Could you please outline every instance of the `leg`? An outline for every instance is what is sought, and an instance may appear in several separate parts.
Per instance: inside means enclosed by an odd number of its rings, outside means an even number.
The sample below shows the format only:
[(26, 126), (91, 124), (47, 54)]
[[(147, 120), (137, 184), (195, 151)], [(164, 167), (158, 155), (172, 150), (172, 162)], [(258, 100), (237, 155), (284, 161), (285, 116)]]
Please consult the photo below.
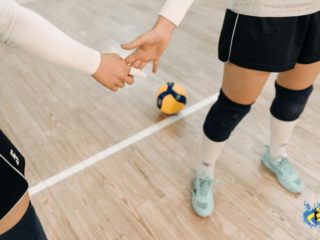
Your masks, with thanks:
[(236, 126), (248, 112), (252, 103), (256, 100), (269, 76), (271, 73), (245, 69), (232, 64), (232, 63), (225, 64), (222, 88), (222, 91), (217, 102), (213, 106), (208, 114), (204, 127), (205, 134), (203, 137), (203, 162), (200, 168), (200, 173), (205, 172), (209, 172), (213, 173), (213, 168), (216, 160), (225, 143), (232, 131)]
[(9, 213), (2, 221), (3, 221), (1, 228), (3, 232), (0, 235), (0, 239), (3, 240), (48, 240), (33, 206), (29, 200), (29, 196), (27, 193), (23, 198)]
[(233, 130), (237, 125), (250, 110), (252, 103), (256, 100), (260, 93), (270, 74), (269, 72), (265, 72), (246, 69), (237, 66), (229, 62), (225, 64), (223, 82), (219, 97), (217, 101), (212, 107), (207, 116), (204, 126), (205, 135), (203, 136), (202, 163), (200, 167), (198, 168), (195, 179), (194, 190), (192, 197), (192, 205), (197, 214), (203, 217), (206, 217), (212, 214), (213, 208), (213, 197), (211, 192), (213, 181), (213, 169), (216, 161), (226, 141)]
[(11, 211), (7, 214), (5, 218), (0, 221), (0, 236), (5, 233), (7, 232), (15, 226), (22, 218), (25, 214), (29, 206), (29, 203), (30, 201), (28, 193), (27, 193)]
[(312, 85), (320, 71), (320, 62), (307, 65), (297, 64), (295, 68), (292, 70), (285, 72), (279, 74), (276, 83), (276, 96), (271, 107), (271, 121), (270, 119), (271, 133), (270, 146), (262, 158), (264, 164), (276, 174), (280, 184), (288, 190), (294, 193), (300, 193), (303, 189), (303, 184), (297, 172), (292, 167), (288, 161), (291, 159), (285, 155), (285, 150), (294, 127), (300, 115), (303, 111), (306, 105), (308, 99), (312, 91), (313, 87)]
[(304, 64), (298, 64), (298, 62), (293, 70), (292, 70), (281, 73), (279, 73), (277, 78), (277, 82), (280, 86), (293, 90), (302, 90), (307, 88), (311, 86), (319, 74), (320, 72), (320, 61), (315, 63), (306, 65)]
[[(300, 114), (301, 114), (308, 98), (312, 90), (311, 86), (315, 80), (320, 71), (320, 62), (315, 63), (307, 65), (297, 64), (294, 69), (286, 72), (281, 73), (278, 75), (276, 88), (278, 89), (278, 94), (280, 97), (276, 98), (271, 109), (271, 130), (270, 153), (272, 158), (276, 159), (284, 153), (291, 134)], [(284, 102), (280, 95), (286, 94), (284, 96), (292, 95), (293, 99), (295, 97), (299, 99), (306, 98), (301, 102), (301, 106), (295, 105), (292, 106), (296, 113), (285, 113), (281, 108), (280, 103)], [(285, 108), (289, 108), (287, 103)], [(285, 103), (281, 104), (284, 106)]]
[(252, 70), (239, 67), (229, 62), (225, 64), (223, 80), (222, 89), (226, 96), (232, 101), (239, 104), (246, 105), (252, 104), (256, 100), (260, 94), (264, 86), (270, 75), (270, 73), (261, 71)]

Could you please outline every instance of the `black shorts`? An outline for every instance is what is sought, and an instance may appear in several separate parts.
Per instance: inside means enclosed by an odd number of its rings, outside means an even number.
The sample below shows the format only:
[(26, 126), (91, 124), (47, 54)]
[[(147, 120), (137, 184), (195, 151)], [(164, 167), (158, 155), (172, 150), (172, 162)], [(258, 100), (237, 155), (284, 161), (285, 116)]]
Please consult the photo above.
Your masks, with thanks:
[(294, 68), (296, 63), (303, 64), (311, 64), (320, 61), (320, 11), (313, 14), (295, 17), (255, 17), (235, 13), (227, 9), (219, 42), (219, 59), (224, 62), (229, 61), (234, 64), (241, 67), (256, 70), (271, 72), (281, 72), (290, 70)]
[(22, 198), (26, 193), (28, 189), (28, 183), (24, 176), (25, 164), (25, 159), (4, 134), (0, 129), (0, 220), (5, 217)]

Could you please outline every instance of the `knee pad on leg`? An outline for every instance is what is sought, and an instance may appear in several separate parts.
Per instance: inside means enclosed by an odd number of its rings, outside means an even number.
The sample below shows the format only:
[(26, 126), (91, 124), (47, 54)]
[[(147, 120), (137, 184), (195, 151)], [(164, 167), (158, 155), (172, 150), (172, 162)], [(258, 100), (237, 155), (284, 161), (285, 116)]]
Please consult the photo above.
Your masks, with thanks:
[(284, 121), (293, 121), (299, 118), (305, 107), (309, 97), (313, 90), (313, 85), (312, 85), (306, 89), (302, 90), (291, 90), (283, 87), (279, 85), (275, 81), (276, 95), (271, 106), (270, 111), (273, 116), (278, 119)]
[(227, 98), (227, 96), (220, 89), (220, 94), (217, 101), (212, 107), (209, 112), (206, 118), (203, 129), (207, 137), (213, 141), (217, 142), (221, 142), (227, 140), (234, 129), (238, 124), (250, 110), (252, 104), (248, 105), (244, 105), (236, 103)]

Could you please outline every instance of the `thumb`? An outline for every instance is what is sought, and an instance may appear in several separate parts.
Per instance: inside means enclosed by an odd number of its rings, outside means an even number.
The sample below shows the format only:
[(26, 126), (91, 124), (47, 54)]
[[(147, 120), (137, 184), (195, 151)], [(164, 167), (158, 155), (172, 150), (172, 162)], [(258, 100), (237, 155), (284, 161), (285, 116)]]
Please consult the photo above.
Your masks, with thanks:
[(122, 49), (127, 50), (131, 50), (138, 47), (144, 43), (144, 39), (140, 36), (138, 38), (127, 44), (122, 44), (121, 47)]

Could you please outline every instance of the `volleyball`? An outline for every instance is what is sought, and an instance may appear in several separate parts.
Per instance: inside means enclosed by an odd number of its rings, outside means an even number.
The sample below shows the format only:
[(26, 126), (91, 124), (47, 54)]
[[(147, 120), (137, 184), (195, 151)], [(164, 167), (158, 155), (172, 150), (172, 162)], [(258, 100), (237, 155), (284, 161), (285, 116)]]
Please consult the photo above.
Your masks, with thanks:
[(180, 111), (182, 110), (186, 103), (187, 99), (187, 95), (185, 90), (181, 85), (177, 83), (170, 82), (161, 86), (158, 90), (156, 96), (156, 102), (159, 109), (164, 113), (170, 115), (176, 114)]

